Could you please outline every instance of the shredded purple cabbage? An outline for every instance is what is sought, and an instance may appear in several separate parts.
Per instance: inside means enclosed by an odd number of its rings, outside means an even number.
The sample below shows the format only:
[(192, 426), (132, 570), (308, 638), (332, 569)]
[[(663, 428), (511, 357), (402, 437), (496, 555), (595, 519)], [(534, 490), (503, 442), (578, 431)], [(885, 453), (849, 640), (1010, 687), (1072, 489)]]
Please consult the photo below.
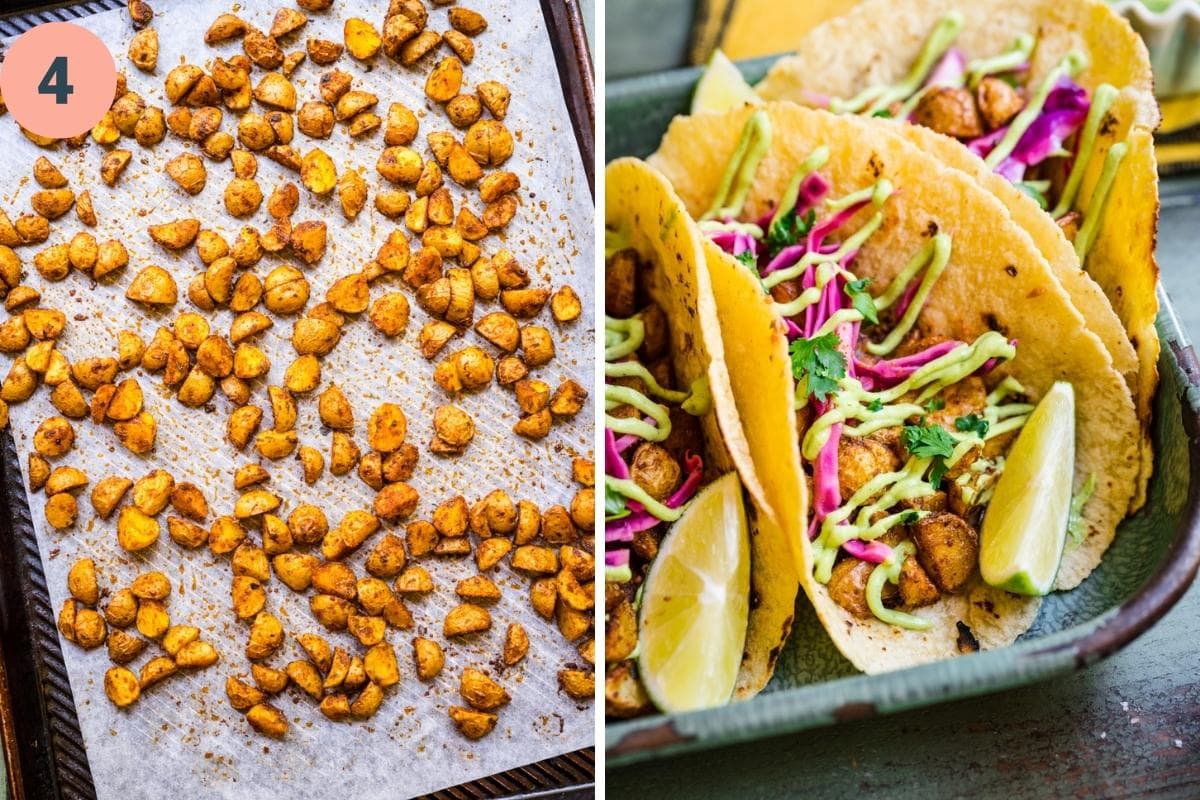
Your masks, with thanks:
[(629, 479), (629, 469), (623, 458), (614, 433), (612, 429), (605, 427), (605, 473), (620, 480)]
[[(605, 542), (632, 542), (636, 533), (651, 529), (662, 521), (645, 510), (643, 506), (635, 501), (630, 500), (626, 503), (632, 513), (623, 518), (606, 522)], [(688, 454), (685, 457), (685, 466), (688, 471), (687, 477), (676, 491), (663, 504), (672, 509), (680, 507), (695, 495), (703, 476), (703, 461), (698, 455)]]
[(967, 61), (965, 54), (958, 47), (951, 47), (942, 57), (929, 74), (925, 82), (924, 87), (946, 86), (951, 87), (959, 87), (963, 85)]
[(892, 555), (892, 548), (882, 542), (876, 541), (865, 542), (858, 539), (852, 539), (843, 544), (843, 549), (852, 556), (867, 562), (878, 564), (883, 563)]
[[(1024, 178), (1026, 168), (1034, 166), (1062, 152), (1065, 141), (1085, 123), (1090, 107), (1090, 100), (1086, 90), (1069, 78), (1063, 77), (1050, 92), (1042, 110), (1019, 140), (1011, 155), (998, 165), (995, 171), (1013, 183)], [(986, 157), (1008, 132), (1010, 127), (1006, 126), (967, 143), (969, 149), (982, 158)]]
[(899, 358), (871, 363), (855, 359), (855, 366), (866, 389), (873, 391), (890, 388), (902, 382), (923, 366), (947, 354), (963, 343), (955, 340), (938, 343), (920, 352)]

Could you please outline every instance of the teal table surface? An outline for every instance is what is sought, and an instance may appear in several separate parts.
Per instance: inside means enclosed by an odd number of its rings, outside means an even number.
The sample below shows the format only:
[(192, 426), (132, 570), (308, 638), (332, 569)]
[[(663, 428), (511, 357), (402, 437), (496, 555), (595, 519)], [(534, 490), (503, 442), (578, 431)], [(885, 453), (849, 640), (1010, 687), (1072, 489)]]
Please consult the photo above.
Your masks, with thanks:
[[(702, 799), (707, 798), (820, 798), (968, 797), (981, 798), (1200, 797), (1200, 583), (1155, 626), (1117, 654), (1087, 670), (1031, 686), (910, 712), (608, 771), (608, 798)], [(1200, 335), (1200, 178), (1164, 181), (1158, 252), (1163, 281), (1183, 325), (1194, 342)]]

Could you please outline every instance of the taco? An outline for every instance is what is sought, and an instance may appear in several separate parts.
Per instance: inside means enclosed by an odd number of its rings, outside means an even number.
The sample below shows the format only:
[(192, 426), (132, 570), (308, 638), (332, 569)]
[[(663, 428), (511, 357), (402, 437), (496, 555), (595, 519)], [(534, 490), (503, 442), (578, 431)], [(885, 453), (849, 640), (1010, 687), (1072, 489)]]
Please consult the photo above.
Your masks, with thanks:
[(905, 135), (947, 164), (981, 179), (1027, 231), (1128, 382), (1142, 422), (1142, 471), (1131, 509), (1141, 507), (1153, 462), (1148, 431), (1157, 376), (1157, 268), (1154, 258), (1158, 196), (1152, 135), (1160, 121), (1145, 44), (1124, 19), (1101, 0), (868, 0), (803, 36), (795, 55), (778, 60), (756, 90), (765, 100), (787, 100), (839, 112), (906, 121)]
[[(675, 119), (650, 163), (668, 178), (702, 231), (734, 406), (744, 422), (749, 454), (759, 475), (773, 475), (764, 500), (789, 536), (802, 584), (835, 644), (859, 668), (873, 673), (1007, 644), (1031, 626), (1044, 591), (1073, 588), (1098, 565), (1134, 495), (1139, 465), (1139, 421), (1123, 379), (1031, 239), (997, 198), (968, 176), (913, 145), (893, 124), (773, 102), (761, 107)], [(1044, 397), (1064, 391), (1079, 400), (1056, 472), (1061, 494), (1039, 485), (1025, 487), (1025, 497), (1043, 498), (1046, 518), (1032, 522), (1066, 548), (1042, 587), (992, 586), (981, 576), (981, 530), (1003, 523), (1006, 511), (991, 508), (1022, 430)], [(787, 358), (793, 384), (781, 391), (775, 379), (781, 357)], [(727, 288), (749, 275), (760, 302)], [(775, 396), (783, 391), (791, 405), (782, 412)]]
[[(766, 684), (791, 626), (799, 581), (788, 542), (764, 498), (778, 491), (779, 476), (757, 477), (735, 408), (699, 233), (666, 180), (640, 162), (622, 159), (606, 170), (605, 374), (606, 715), (626, 718), (658, 708), (672, 711), (752, 696)], [(646, 593), (658, 591), (648, 582), (688, 505), (719, 481), (731, 482), (739, 517), (728, 530), (711, 531), (712, 542), (722, 542), (740, 526), (748, 559), (744, 585), (734, 587), (729, 604), (745, 603), (733, 620), (735, 647), (706, 659), (695, 659), (704, 686), (698, 699), (659, 686), (644, 673), (649, 655), (641, 637), (647, 624)], [(785, 395), (775, 399), (781, 414), (789, 407)], [(742, 502), (743, 483), (751, 502)]]

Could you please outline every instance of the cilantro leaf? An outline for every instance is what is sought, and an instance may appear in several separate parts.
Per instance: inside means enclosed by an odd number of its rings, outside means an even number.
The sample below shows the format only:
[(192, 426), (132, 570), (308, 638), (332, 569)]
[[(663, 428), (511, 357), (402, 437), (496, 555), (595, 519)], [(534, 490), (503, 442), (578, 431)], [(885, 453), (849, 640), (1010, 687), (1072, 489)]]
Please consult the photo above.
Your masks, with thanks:
[(881, 109), (876, 111), (871, 115), (872, 117), (889, 119), (894, 117), (891, 111), (887, 109)]
[(820, 401), (825, 401), (828, 395), (837, 390), (839, 380), (846, 375), (846, 359), (838, 348), (840, 341), (834, 332), (822, 336), (809, 339), (799, 338), (793, 341), (789, 347), (793, 376), (797, 382), (807, 379), (807, 394), (815, 397)]
[(1029, 182), (1024, 181), (1020, 181), (1013, 184), (1016, 188), (1028, 196), (1036, 202), (1042, 210), (1048, 210), (1048, 201), (1044, 193), (1036, 186)]
[(881, 411), (883, 407), (883, 402), (877, 398), (870, 401), (866, 406), (869, 411), (873, 412), (877, 412)]
[(902, 433), (902, 440), (905, 446), (912, 455), (920, 458), (949, 457), (953, 452), (956, 442), (952, 436), (941, 425), (933, 424), (928, 426), (910, 425), (905, 426)]
[(630, 512), (627, 506), (625, 496), (612, 488), (606, 484), (605, 489), (605, 519), (610, 520), (619, 519), (628, 516)]
[(920, 515), (918, 511), (914, 510), (910, 510), (902, 513), (899, 519), (900, 524), (906, 525), (910, 525), (916, 522), (920, 519)]
[(789, 213), (784, 215), (769, 226), (765, 240), (768, 247), (769, 255), (773, 257), (785, 248), (796, 243), (808, 235), (816, 219), (815, 211), (810, 209), (803, 217), (795, 213)]
[(941, 479), (948, 469), (944, 459), (953, 455), (956, 441), (941, 425), (908, 425), (904, 427), (901, 439), (908, 451), (915, 457), (932, 459), (929, 477), (929, 481), (935, 489), (940, 485)]
[(983, 438), (987, 434), (990, 424), (986, 419), (974, 413), (970, 413), (955, 420), (955, 427), (958, 431), (966, 433), (972, 432)]
[(939, 488), (941, 480), (944, 475), (949, 469), (942, 457), (934, 458), (930, 468), (929, 479), (931, 486), (935, 489)]
[(934, 397), (927, 402), (924, 407), (927, 412), (931, 413), (942, 410), (945, 406), (945, 400), (941, 397)]
[(740, 263), (753, 271), (756, 276), (759, 275), (757, 263), (757, 256), (753, 250), (746, 250), (734, 256)]
[(844, 291), (851, 301), (853, 308), (861, 314), (865, 320), (875, 324), (879, 322), (875, 303), (873, 297), (865, 290), (871, 283), (871, 278), (864, 278), (846, 283)]

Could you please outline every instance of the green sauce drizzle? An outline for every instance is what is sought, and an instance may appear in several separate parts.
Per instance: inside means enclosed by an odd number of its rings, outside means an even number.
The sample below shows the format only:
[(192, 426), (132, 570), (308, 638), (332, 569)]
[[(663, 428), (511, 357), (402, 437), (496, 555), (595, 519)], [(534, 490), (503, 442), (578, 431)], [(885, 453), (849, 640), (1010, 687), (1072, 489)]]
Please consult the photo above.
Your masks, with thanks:
[(1013, 71), (1027, 62), (1032, 52), (1035, 42), (1034, 37), (1028, 34), (1021, 34), (1016, 39), (1008, 51), (990, 58), (974, 59), (968, 63), (965, 72), (967, 85), (974, 89), (985, 76)]
[(947, 14), (939, 20), (924, 43), (918, 57), (905, 77), (898, 83), (867, 88), (854, 98), (844, 101), (836, 98), (830, 101), (829, 110), (835, 113), (864, 113), (870, 115), (887, 109), (892, 103), (906, 99), (919, 89), (927, 74), (951, 46), (963, 28), (964, 20), (960, 12), (955, 11)]
[(739, 215), (749, 192), (758, 166), (770, 146), (772, 133), (770, 119), (764, 110), (758, 110), (751, 115), (744, 126), (736, 148), (728, 163), (710, 207), (701, 217), (700, 221), (728, 217), (735, 217)]
[(1097, 234), (1100, 221), (1103, 216), (1119, 166), (1129, 151), (1127, 142), (1121, 142), (1112, 145), (1106, 155), (1102, 172), (1092, 194), (1085, 220), (1074, 241), (1075, 250), (1082, 264), (1085, 261)]
[(780, 203), (771, 220), (768, 230), (768, 235), (777, 234), (787, 215), (794, 211), (801, 187), (805, 179), (812, 173), (824, 166), (828, 160), (830, 153), (829, 148), (825, 146), (818, 146), (806, 159), (797, 170), (786, 188)]
[(887, 608), (882, 602), (882, 590), (885, 582), (898, 584), (904, 560), (915, 552), (915, 547), (911, 541), (905, 541), (894, 548), (892, 553), (886, 561), (876, 566), (869, 577), (866, 589), (866, 599), (871, 612), (882, 621), (904, 629), (922, 631), (932, 627), (929, 621), (912, 614)]
[[(947, 266), (951, 252), (951, 238), (943, 233), (938, 233), (931, 241), (929, 265), (911, 302), (906, 309), (901, 319), (882, 342), (877, 343), (867, 342), (866, 350), (874, 355), (881, 356), (891, 353), (900, 343), (916, 323), (917, 318), (935, 283)], [(899, 282), (893, 280), (893, 286)], [(892, 293), (891, 285), (888, 294)]]
[(1076, 158), (1058, 202), (1050, 215), (1057, 219), (1072, 209), (1083, 177), (1091, 160), (1100, 126), (1119, 95), (1118, 89), (1109, 84), (1101, 84), (1094, 92), (1086, 121), (1080, 134)]

